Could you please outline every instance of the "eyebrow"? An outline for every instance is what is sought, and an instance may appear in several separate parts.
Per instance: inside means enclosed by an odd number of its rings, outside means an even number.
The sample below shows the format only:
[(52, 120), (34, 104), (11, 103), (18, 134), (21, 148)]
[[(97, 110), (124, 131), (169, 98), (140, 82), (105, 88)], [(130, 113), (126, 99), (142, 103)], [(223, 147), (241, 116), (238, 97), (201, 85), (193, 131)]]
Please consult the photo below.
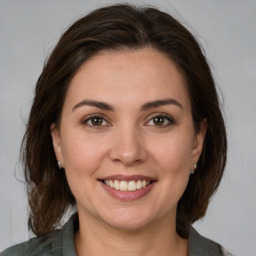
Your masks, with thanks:
[(84, 106), (91, 106), (96, 107), (100, 109), (110, 111), (114, 111), (114, 107), (106, 103), (98, 101), (91, 100), (85, 99), (87, 100), (84, 100), (76, 104), (72, 109), (72, 111), (73, 111), (78, 108)]
[[(72, 111), (73, 111), (78, 108), (84, 106), (90, 106), (98, 108), (104, 110), (109, 111), (113, 111), (116, 109), (111, 105), (109, 104), (104, 102), (87, 99), (84, 100), (76, 104), (72, 109)], [(145, 104), (141, 106), (140, 111), (144, 111), (154, 108), (166, 105), (172, 104), (181, 108), (182, 110), (183, 108), (182, 106), (177, 100), (173, 99), (161, 99), (163, 100), (158, 100), (146, 103)]]
[(162, 100), (158, 100), (146, 103), (143, 105), (142, 106), (140, 110), (143, 111), (149, 110), (149, 109), (162, 106), (172, 104), (181, 108), (182, 110), (183, 108), (182, 106), (177, 100), (173, 99), (164, 99)]

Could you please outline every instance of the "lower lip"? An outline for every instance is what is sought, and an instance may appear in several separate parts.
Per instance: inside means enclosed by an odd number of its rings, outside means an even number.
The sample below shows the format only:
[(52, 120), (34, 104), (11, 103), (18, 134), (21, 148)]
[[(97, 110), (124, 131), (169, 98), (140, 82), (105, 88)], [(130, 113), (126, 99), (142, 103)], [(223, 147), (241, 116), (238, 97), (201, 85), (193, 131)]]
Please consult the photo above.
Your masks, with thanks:
[(130, 201), (138, 199), (143, 197), (149, 193), (155, 184), (157, 182), (153, 182), (141, 189), (134, 191), (123, 191), (117, 190), (108, 186), (102, 182), (101, 183), (102, 185), (105, 190), (112, 196), (117, 199), (124, 201)]

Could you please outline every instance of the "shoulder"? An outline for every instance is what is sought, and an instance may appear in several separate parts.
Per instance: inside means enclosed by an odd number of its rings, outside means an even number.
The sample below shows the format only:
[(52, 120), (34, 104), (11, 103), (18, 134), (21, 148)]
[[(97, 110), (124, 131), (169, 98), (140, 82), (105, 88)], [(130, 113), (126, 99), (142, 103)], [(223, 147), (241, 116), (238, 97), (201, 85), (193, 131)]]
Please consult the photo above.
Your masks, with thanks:
[(23, 242), (25, 243), (18, 244), (7, 249), (0, 253), (0, 256), (15, 256), (24, 255), (28, 255), (29, 251), (28, 242)]
[(202, 236), (192, 227), (191, 228), (189, 239), (189, 256), (198, 256), (202, 255), (213, 256), (235, 256), (225, 250), (221, 245), (207, 238)]
[(0, 253), (0, 256), (51, 256), (58, 256), (62, 255), (65, 256), (76, 256), (74, 241), (74, 232), (75, 232), (78, 220), (77, 214), (74, 214), (65, 225), (64, 225), (62, 229), (56, 230), (52, 232), (42, 236), (33, 238), (25, 242), (11, 247)]
[(40, 237), (36, 237), (24, 242), (11, 247), (0, 253), (0, 256), (21, 256), (28, 255), (26, 256), (47, 255), (52, 255), (52, 251), (57, 251), (61, 249), (61, 240), (62, 236), (60, 230), (56, 230), (56, 231), (50, 233), (46, 235)]

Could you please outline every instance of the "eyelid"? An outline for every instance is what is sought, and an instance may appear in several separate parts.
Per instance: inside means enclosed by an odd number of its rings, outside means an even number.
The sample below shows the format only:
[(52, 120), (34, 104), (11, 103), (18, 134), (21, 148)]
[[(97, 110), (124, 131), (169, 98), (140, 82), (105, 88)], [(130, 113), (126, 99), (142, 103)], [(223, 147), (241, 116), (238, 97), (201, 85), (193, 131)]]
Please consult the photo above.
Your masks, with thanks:
[[(95, 114), (91, 114), (84, 117), (81, 122), (82, 124), (83, 125), (84, 125), (95, 128), (99, 128), (101, 127), (110, 125), (110, 121), (109, 120), (105, 115), (98, 113), (93, 113)], [(108, 124), (105, 124), (99, 126), (95, 126), (88, 124), (88, 121), (94, 118), (100, 118)]]
[[(176, 122), (174, 118), (170, 115), (165, 113), (161, 113), (155, 113), (151, 114), (146, 118), (147, 120), (144, 125), (147, 126), (154, 126), (158, 128), (162, 128), (176, 124)], [(108, 117), (101, 113), (95, 113), (85, 116), (81, 121), (82, 125), (94, 128), (99, 128), (109, 126), (111, 126), (111, 123)], [(161, 117), (165, 119), (169, 123), (162, 125), (157, 126), (159, 125), (147, 124), (153, 119), (157, 117)], [(100, 118), (107, 123), (97, 126), (95, 126), (87, 123), (90, 120), (94, 118)]]
[[(158, 128), (161, 128), (166, 127), (171, 125), (176, 124), (176, 122), (174, 118), (170, 115), (165, 113), (155, 113), (150, 115), (149, 115), (147, 119), (148, 119), (148, 120), (145, 125), (148, 126), (154, 126)], [(158, 125), (148, 125), (148, 123), (153, 119), (157, 117), (161, 117), (167, 120), (168, 122), (168, 124), (161, 125), (157, 126)]]

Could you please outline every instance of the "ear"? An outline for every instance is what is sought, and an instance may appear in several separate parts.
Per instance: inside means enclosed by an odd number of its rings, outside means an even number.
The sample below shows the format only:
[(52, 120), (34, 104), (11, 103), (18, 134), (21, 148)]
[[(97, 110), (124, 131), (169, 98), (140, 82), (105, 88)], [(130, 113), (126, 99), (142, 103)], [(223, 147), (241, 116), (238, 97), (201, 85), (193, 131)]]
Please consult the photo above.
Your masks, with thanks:
[(60, 132), (56, 125), (56, 123), (52, 123), (54, 124), (51, 124), (50, 129), (53, 145), (54, 151), (55, 151), (56, 161), (60, 161), (61, 162), (61, 166), (64, 167), (64, 162), (62, 152), (61, 141), (60, 136)]
[[(203, 148), (205, 135), (207, 130), (207, 121), (205, 118), (200, 124), (199, 130), (195, 135), (193, 146), (192, 155), (192, 161), (198, 161), (199, 159)], [(193, 171), (193, 168), (192, 169)]]

